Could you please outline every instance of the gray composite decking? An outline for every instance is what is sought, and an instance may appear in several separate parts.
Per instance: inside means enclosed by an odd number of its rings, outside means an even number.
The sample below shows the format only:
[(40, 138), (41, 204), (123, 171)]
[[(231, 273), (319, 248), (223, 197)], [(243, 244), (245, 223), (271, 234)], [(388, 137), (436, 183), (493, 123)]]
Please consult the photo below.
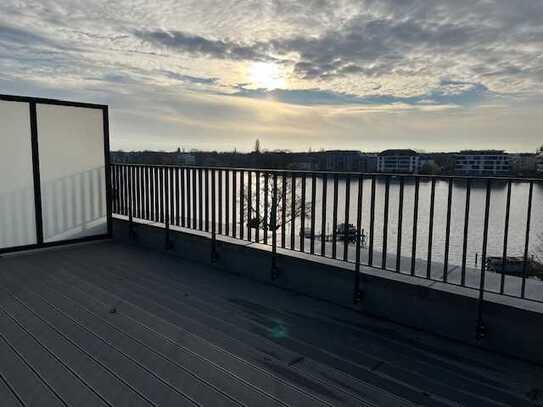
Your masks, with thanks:
[(543, 405), (543, 370), (527, 363), (495, 355), (362, 315), (353, 311), (189, 262), (166, 254), (112, 242), (103, 242), (0, 258), (0, 406), (385, 406), (520, 406)]

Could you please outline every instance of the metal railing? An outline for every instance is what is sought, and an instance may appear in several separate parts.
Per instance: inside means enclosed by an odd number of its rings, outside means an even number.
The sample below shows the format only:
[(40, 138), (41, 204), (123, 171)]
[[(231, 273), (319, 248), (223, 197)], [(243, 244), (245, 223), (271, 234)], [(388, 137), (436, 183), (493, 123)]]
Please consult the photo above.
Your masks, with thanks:
[(116, 164), (112, 166), (113, 213), (128, 216), (132, 231), (134, 218), (161, 224), (166, 230), (166, 248), (171, 246), (169, 232), (172, 226), (210, 232), (212, 259), (218, 258), (215, 243), (217, 234), (272, 246), (271, 279), (277, 278), (280, 272), (275, 264), (277, 249), (292, 250), (354, 263), (353, 299), (356, 303), (361, 297), (360, 267), (365, 266), (478, 290), (481, 304), (485, 292), (543, 302), (543, 282), (539, 282), (541, 257), (543, 253), (543, 180), (535, 179), (349, 173), (231, 168), (182, 167)]

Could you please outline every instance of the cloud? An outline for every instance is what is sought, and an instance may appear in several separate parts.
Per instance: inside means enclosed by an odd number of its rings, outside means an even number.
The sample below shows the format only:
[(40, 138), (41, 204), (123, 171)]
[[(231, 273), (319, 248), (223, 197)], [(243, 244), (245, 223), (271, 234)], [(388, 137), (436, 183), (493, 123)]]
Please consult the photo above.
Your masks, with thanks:
[[(453, 142), (475, 143), (477, 137), (488, 141), (488, 134), (497, 133), (496, 143), (519, 148), (540, 139), (540, 120), (536, 114), (543, 107), (543, 0), (313, 0), (301, 1), (279, 0), (198, 0), (149, 2), (144, 0), (121, 0), (111, 3), (64, 0), (3, 0), (0, 5), (0, 91), (82, 99), (111, 104), (124, 120), (114, 125), (127, 141), (135, 132), (145, 141), (144, 132), (152, 132), (152, 126), (141, 123), (152, 115), (152, 125), (169, 130), (172, 138), (181, 135), (198, 144), (204, 135), (211, 144), (212, 136), (227, 138), (229, 144), (235, 144), (235, 137), (226, 135), (221, 126), (233, 132), (238, 125), (249, 139), (268, 126), (271, 133), (286, 132), (282, 142), (290, 143), (288, 127), (298, 127), (293, 119), (284, 119), (290, 110), (325, 143), (333, 138), (336, 143), (361, 143), (359, 133), (362, 128), (378, 136), (387, 134), (390, 143), (399, 142), (399, 137), (416, 138), (421, 127), (451, 136)], [(250, 67), (254, 61), (280, 64), (285, 89), (266, 90), (251, 82)], [(513, 131), (509, 142), (504, 131), (493, 124), (500, 120), (493, 105), (516, 116), (513, 122), (523, 131)], [(394, 126), (374, 118), (378, 111), (381, 117), (394, 117)], [(459, 127), (457, 117), (464, 115), (465, 128)], [(431, 116), (433, 121), (425, 128), (424, 120)], [(512, 125), (501, 122), (503, 129), (512, 129)], [(471, 137), (456, 138), (458, 131)], [(212, 117), (213, 127), (205, 127)]]
[(142, 40), (147, 41), (160, 46), (164, 46), (174, 50), (207, 57), (222, 59), (263, 61), (266, 60), (273, 60), (273, 58), (267, 54), (265, 49), (258, 49), (261, 45), (257, 44), (251, 45), (245, 45), (241, 43), (224, 40), (214, 40), (178, 31), (135, 31), (134, 35)]

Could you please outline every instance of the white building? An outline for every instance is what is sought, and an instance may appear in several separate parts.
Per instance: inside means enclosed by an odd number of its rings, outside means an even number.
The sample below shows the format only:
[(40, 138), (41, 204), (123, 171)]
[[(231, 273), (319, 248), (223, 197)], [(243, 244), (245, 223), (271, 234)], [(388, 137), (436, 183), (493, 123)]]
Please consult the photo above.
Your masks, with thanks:
[(482, 150), (478, 151), (466, 150), (467, 151), (462, 151), (457, 155), (455, 165), (455, 172), (459, 175), (482, 176), (506, 176), (511, 174), (512, 170), (512, 161), (510, 156), (502, 150)]
[(386, 150), (380, 153), (377, 157), (377, 172), (384, 173), (419, 173), (425, 164), (432, 161), (431, 159), (412, 150), (408, 149), (393, 149), (389, 150)]

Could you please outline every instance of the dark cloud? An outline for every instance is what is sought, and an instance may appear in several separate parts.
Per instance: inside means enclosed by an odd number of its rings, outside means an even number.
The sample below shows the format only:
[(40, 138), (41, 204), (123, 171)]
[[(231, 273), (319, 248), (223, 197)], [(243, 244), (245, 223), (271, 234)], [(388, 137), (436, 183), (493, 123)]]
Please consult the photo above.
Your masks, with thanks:
[(273, 59), (266, 53), (265, 44), (246, 45), (241, 43), (231, 41), (208, 39), (201, 36), (191, 34), (178, 31), (159, 31), (136, 31), (134, 34), (141, 39), (157, 45), (164, 46), (179, 51), (204, 56), (221, 59), (244, 60), (255, 60), (260, 61)]
[(212, 85), (214, 84), (219, 80), (216, 78), (200, 77), (182, 74), (176, 72), (168, 71), (161, 70), (160, 73), (171, 79), (173, 79), (185, 83), (189, 83), (201, 85)]

